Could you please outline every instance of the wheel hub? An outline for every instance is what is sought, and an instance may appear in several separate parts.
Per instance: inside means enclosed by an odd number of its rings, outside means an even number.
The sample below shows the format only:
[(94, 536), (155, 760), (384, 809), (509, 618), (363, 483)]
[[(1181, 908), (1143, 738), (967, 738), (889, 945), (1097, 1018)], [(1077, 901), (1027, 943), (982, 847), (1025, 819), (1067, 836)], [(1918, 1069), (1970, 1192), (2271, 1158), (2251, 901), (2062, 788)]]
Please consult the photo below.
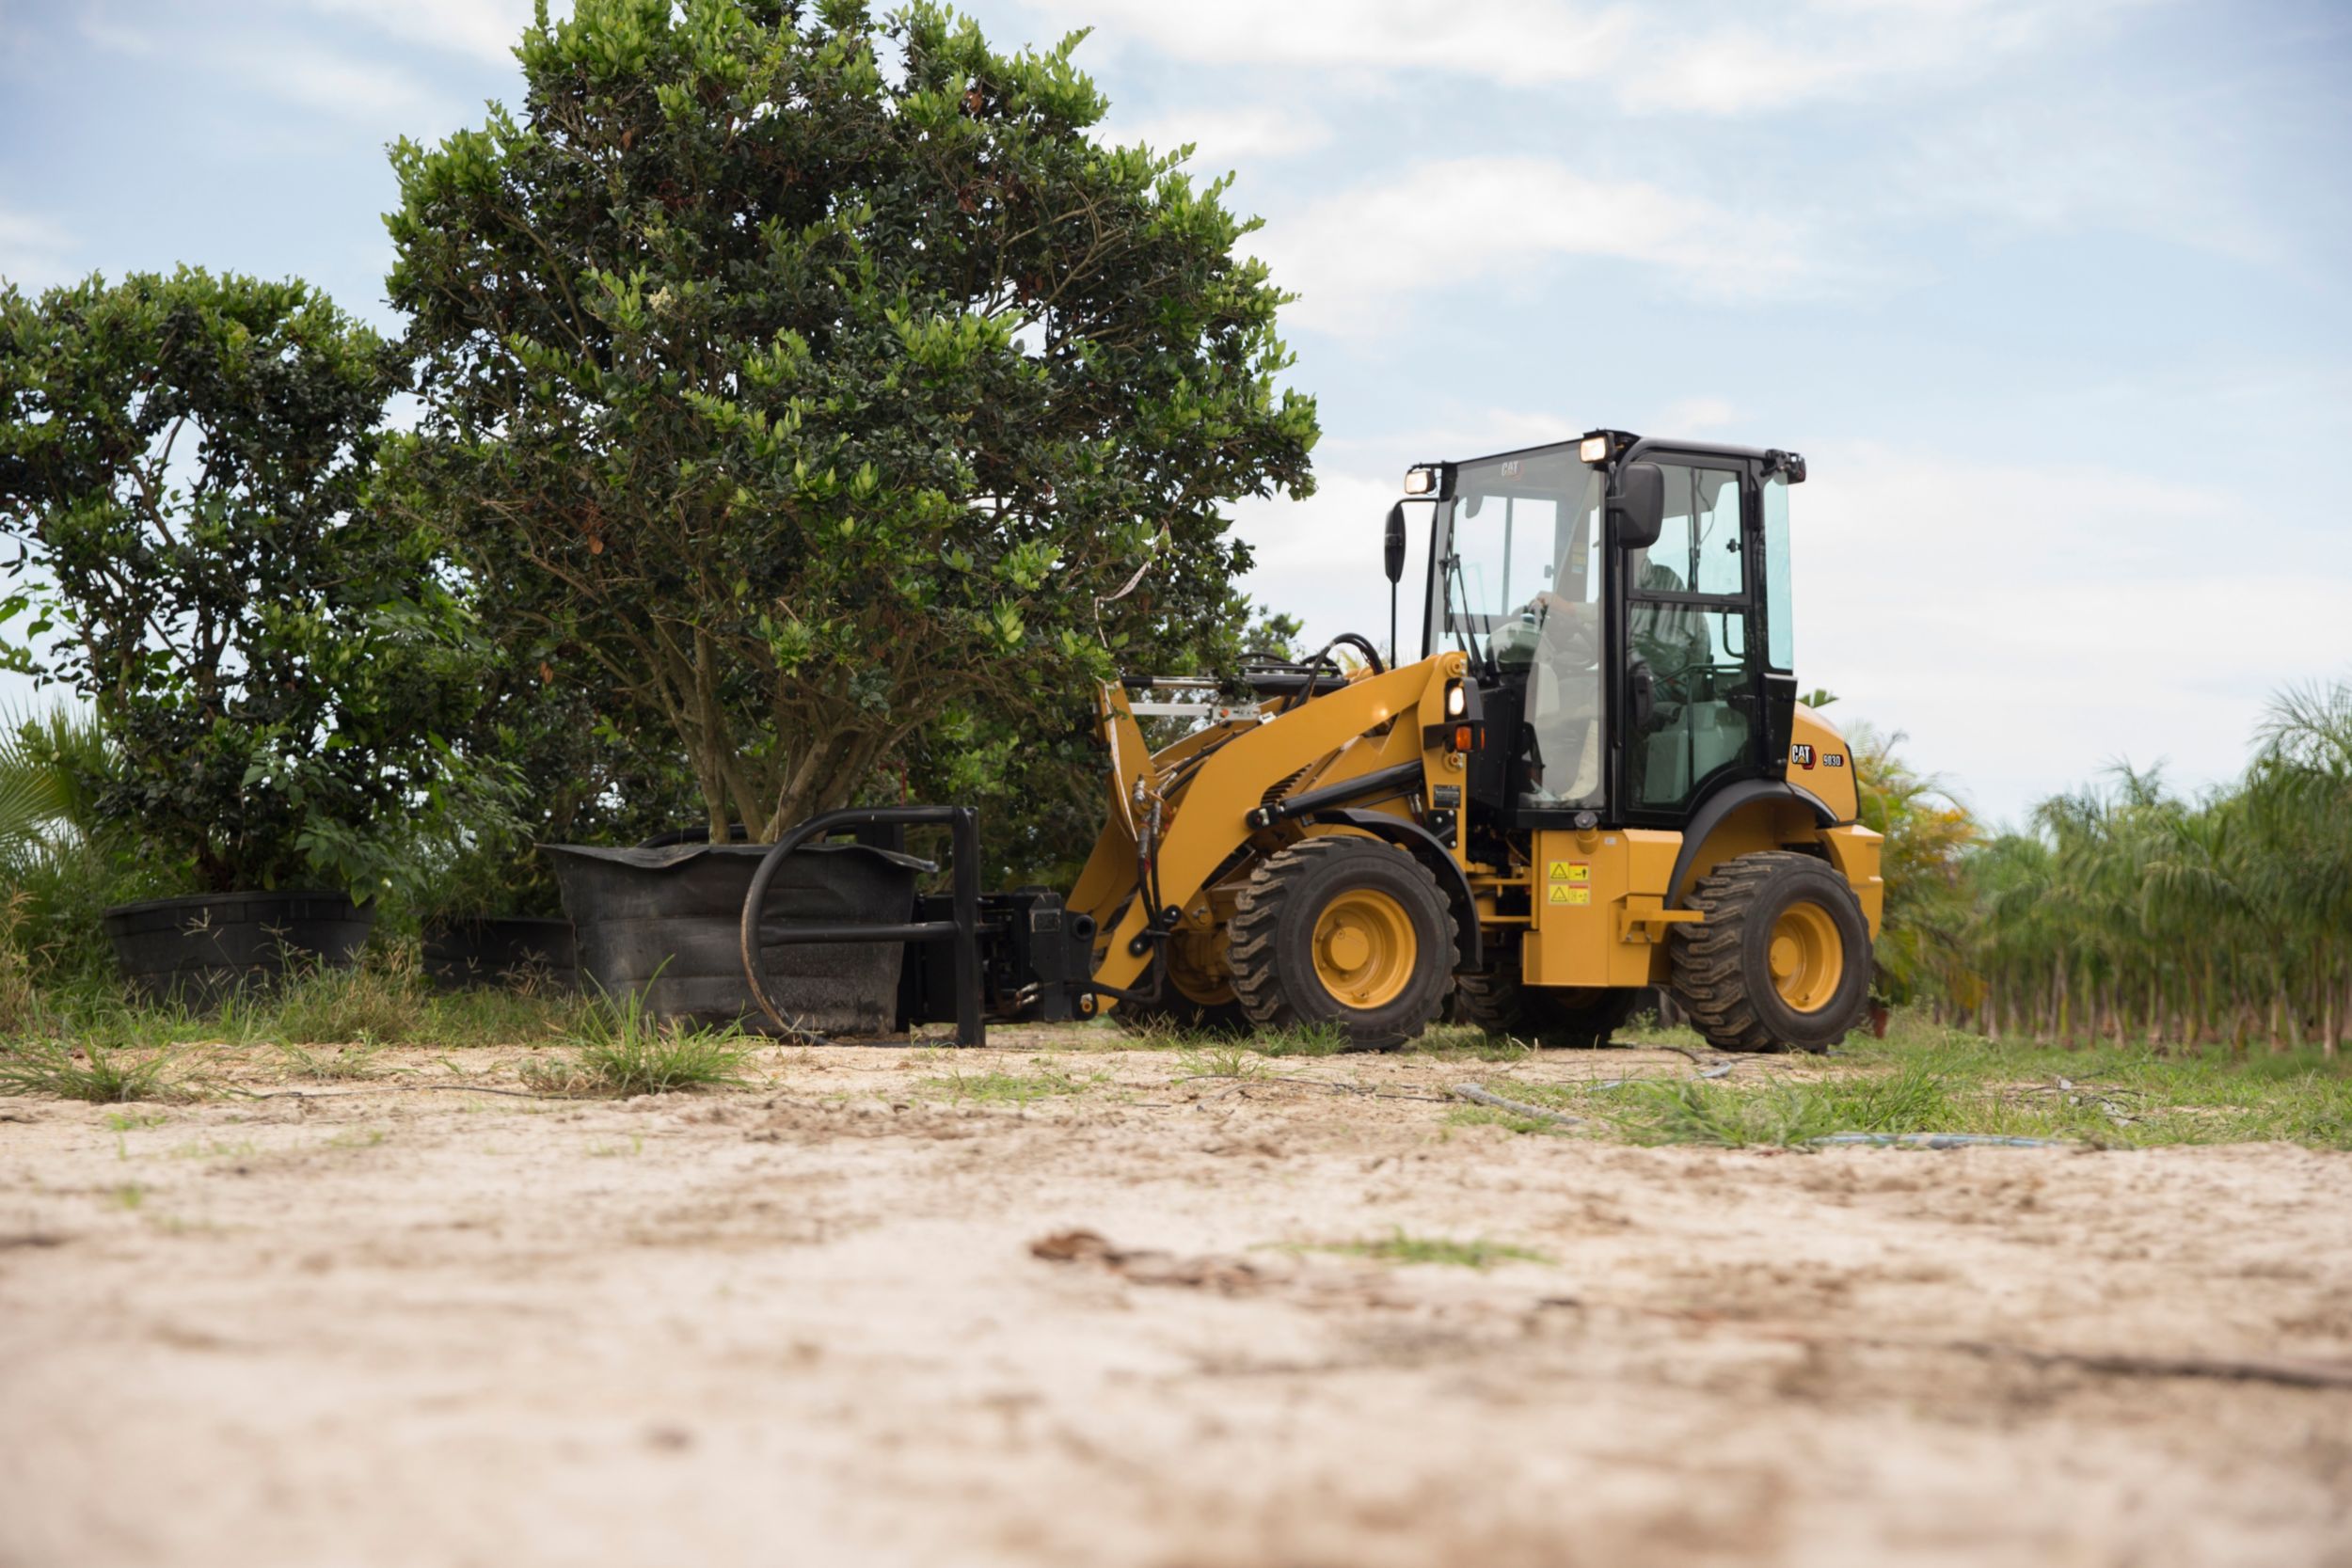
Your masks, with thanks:
[(1784, 910), (1773, 922), (1766, 960), (1775, 990), (1790, 1008), (1801, 1013), (1816, 1012), (1828, 1006), (1836, 995), (1844, 976), (1845, 956), (1836, 923), (1826, 910), (1809, 901), (1800, 901)]
[(1322, 910), (1313, 932), (1312, 952), (1318, 979), (1336, 999), (1352, 1007), (1369, 1009), (1387, 1005), (1406, 989), (1414, 968), (1416, 945), (1412, 923), (1399, 901), (1377, 889), (1360, 888), (1341, 894)]

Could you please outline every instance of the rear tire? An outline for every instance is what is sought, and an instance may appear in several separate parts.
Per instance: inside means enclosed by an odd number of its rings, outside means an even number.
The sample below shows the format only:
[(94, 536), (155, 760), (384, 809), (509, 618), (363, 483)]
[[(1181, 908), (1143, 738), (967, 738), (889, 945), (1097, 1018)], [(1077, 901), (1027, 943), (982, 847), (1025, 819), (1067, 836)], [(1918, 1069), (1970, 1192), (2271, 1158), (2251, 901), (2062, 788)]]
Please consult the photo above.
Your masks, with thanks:
[(1525, 1040), (1541, 1046), (1589, 1049), (1607, 1045), (1614, 1029), (1629, 1016), (1640, 993), (1629, 989), (1529, 987), (1522, 981), (1518, 950), (1511, 948), (1496, 954), (1489, 969), (1456, 975), (1455, 1008), (1458, 1019), (1489, 1034)]
[(1850, 885), (1834, 867), (1811, 854), (1779, 851), (1744, 855), (1725, 863), (1697, 884), (1689, 901), (1707, 915), (1704, 923), (1675, 925), (1671, 941), (1675, 993), (1694, 1027), (1719, 1049), (1743, 1052), (1827, 1051), (1859, 1022), (1867, 1004), (1871, 974), (1871, 944), (1867, 918)]
[(1220, 957), (1208, 950), (1224, 933), (1185, 928), (1175, 934), (1159, 964), (1158, 1000), (1152, 1004), (1120, 1003), (1112, 1016), (1131, 1032), (1147, 1036), (1170, 1029), (1186, 1033), (1243, 1035), (1253, 1029), (1252, 1022), (1241, 1006)]
[(1416, 1037), (1438, 1017), (1446, 996), (1455, 955), (1455, 924), (1436, 879), (1412, 855), (1369, 838), (1330, 836), (1307, 839), (1262, 863), (1241, 892), (1230, 932), (1228, 962), (1241, 1007), (1260, 1029), (1338, 1025), (1355, 1049), (1391, 1049)]

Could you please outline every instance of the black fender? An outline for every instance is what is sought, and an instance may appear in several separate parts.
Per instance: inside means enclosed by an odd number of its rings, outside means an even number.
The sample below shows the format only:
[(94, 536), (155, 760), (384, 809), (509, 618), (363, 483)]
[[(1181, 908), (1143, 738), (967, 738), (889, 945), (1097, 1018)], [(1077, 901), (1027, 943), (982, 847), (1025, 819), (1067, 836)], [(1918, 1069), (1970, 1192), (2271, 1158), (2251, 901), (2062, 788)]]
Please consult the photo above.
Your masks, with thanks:
[(1457, 970), (1476, 970), (1483, 965), (1483, 942), (1476, 903), (1467, 875), (1441, 841), (1415, 822), (1386, 813), (1364, 809), (1337, 809), (1316, 812), (1305, 819), (1312, 823), (1354, 828), (1390, 842), (1415, 855), (1435, 876), (1451, 907), (1456, 925)]
[(1683, 903), (1678, 890), (1688, 870), (1711, 832), (1736, 811), (1762, 800), (1794, 800), (1808, 806), (1820, 826), (1825, 829), (1840, 825), (1835, 812), (1817, 798), (1781, 780), (1746, 779), (1729, 784), (1708, 797), (1685, 825), (1682, 846), (1673, 868), (1664, 907), (1677, 908)]

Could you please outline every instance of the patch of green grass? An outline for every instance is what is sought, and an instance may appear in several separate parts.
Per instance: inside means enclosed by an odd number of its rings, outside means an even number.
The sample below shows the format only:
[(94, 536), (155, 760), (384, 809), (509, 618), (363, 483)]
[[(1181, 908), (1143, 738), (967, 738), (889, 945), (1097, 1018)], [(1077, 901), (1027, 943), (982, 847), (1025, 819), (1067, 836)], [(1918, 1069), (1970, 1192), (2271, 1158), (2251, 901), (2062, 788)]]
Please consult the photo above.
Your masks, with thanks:
[(1399, 1227), (1387, 1237), (1317, 1245), (1312, 1250), (1366, 1258), (1392, 1263), (1456, 1266), (1483, 1270), (1503, 1261), (1553, 1262), (1549, 1257), (1530, 1249), (1483, 1239), (1462, 1240), (1410, 1235)]
[(1444, 1061), (1516, 1062), (1534, 1056), (1537, 1051), (1533, 1042), (1510, 1037), (1489, 1035), (1483, 1030), (1469, 1025), (1448, 1024), (1431, 1028), (1406, 1048), (1406, 1052)]
[(136, 1113), (109, 1113), (104, 1119), (108, 1129), (122, 1133), (130, 1131), (149, 1129), (165, 1124), (170, 1118), (166, 1112), (140, 1112)]
[(1245, 1046), (1236, 1044), (1185, 1052), (1179, 1065), (1178, 1079), (1221, 1078), (1245, 1080), (1268, 1078), (1271, 1074), (1263, 1058)]
[(109, 1193), (109, 1201), (112, 1206), (130, 1211), (139, 1209), (145, 1200), (147, 1190), (141, 1183), (133, 1182), (121, 1184)]
[(384, 1129), (365, 1129), (335, 1134), (326, 1141), (326, 1148), (341, 1150), (374, 1148), (384, 1144), (390, 1134)]
[(1327, 1056), (1347, 1051), (1349, 1043), (1345, 1031), (1335, 1024), (1322, 1024), (1260, 1032), (1240, 1038), (1236, 1043), (1265, 1056)]
[(61, 1039), (29, 1040), (0, 1049), (0, 1093), (46, 1096), (99, 1103), (119, 1103), (169, 1097), (184, 1092), (183, 1085), (166, 1078), (174, 1054), (165, 1050), (103, 1044), (92, 1037), (76, 1045)]
[(435, 995), (426, 1006), (419, 1043), (450, 1047), (532, 1044), (559, 1038), (579, 1030), (580, 1014), (595, 1006), (574, 994), (481, 988)]
[(383, 1047), (364, 1037), (358, 1044), (331, 1052), (314, 1053), (290, 1043), (279, 1048), (289, 1071), (297, 1076), (323, 1082), (367, 1080), (381, 1075), (374, 1060)]
[[(1953, 1133), (2051, 1139), (2105, 1148), (2270, 1141), (2352, 1149), (2352, 1061), (2307, 1053), (2241, 1058), (2223, 1053), (2200, 1054), (2135, 1046), (2069, 1050), (2001, 1042), (1900, 1018), (1884, 1041), (1852, 1036), (1836, 1059), (1766, 1057), (1724, 1079), (1700, 1081), (1679, 1073), (1612, 1087), (1514, 1081), (1510, 1093), (1532, 1103), (1560, 1106), (1586, 1118), (1590, 1129), (1642, 1143), (1739, 1147), (1801, 1147), (1831, 1133)], [(1449, 1119), (1488, 1121), (1456, 1112)]]
[(1025, 1105), (1055, 1097), (1081, 1094), (1104, 1080), (1099, 1077), (1084, 1080), (1049, 1069), (1035, 1074), (1025, 1075), (994, 1070), (971, 1073), (952, 1070), (947, 1076), (921, 1080), (918, 1088), (954, 1101)]
[(567, 1057), (529, 1062), (521, 1073), (526, 1083), (550, 1092), (628, 1097), (745, 1084), (741, 1069), (758, 1043), (738, 1030), (707, 1030), (661, 1021), (645, 1008), (641, 994), (627, 990), (619, 995), (593, 998), (577, 1012), (573, 1035), (574, 1048)]
[(258, 1155), (261, 1151), (259, 1144), (249, 1140), (226, 1143), (209, 1139), (196, 1141), (168, 1151), (172, 1159), (198, 1160), (244, 1159)]
[(350, 1045), (453, 1047), (544, 1043), (575, 1033), (585, 1005), (576, 995), (484, 988), (445, 993), (434, 991), (420, 976), (410, 947), (396, 946), (355, 968), (309, 968), (275, 985), (240, 990), (205, 1008), (126, 1002), (119, 989), (88, 987), (45, 997), (42, 1029), (78, 1043), (91, 1037), (156, 1048), (196, 1043), (302, 1047)]
[(1187, 1052), (1229, 1046), (1256, 1038), (1252, 1030), (1188, 1027), (1159, 1017), (1138, 1021), (1131, 1015), (1121, 1013), (1097, 1021), (1091, 1031), (1100, 1037), (1088, 1041), (1089, 1048), (1112, 1050)]
[(36, 987), (31, 961), (18, 943), (18, 933), (24, 922), (24, 910), (28, 900), (23, 890), (15, 890), (0, 901), (0, 1037), (30, 1033), (43, 1022), (41, 998)]
[(317, 967), (283, 982), (275, 998), (274, 1015), (263, 1027), (266, 1033), (286, 1047), (415, 1039), (422, 1031), (428, 997), (412, 966), (402, 964), (388, 968), (372, 963), (347, 968)]
[(1958, 1119), (1949, 1077), (1928, 1062), (1902, 1062), (1885, 1072), (1832, 1075), (1815, 1081), (1769, 1081), (1735, 1085), (1728, 1081), (1666, 1080), (1628, 1084), (1616, 1090), (1589, 1092), (1587, 1109), (1638, 1143), (1700, 1143), (1718, 1147), (1802, 1146), (1811, 1139), (1843, 1132), (1881, 1133), (1976, 1131), (1949, 1125)]
[(1475, 1126), (1500, 1126), (1515, 1133), (1526, 1134), (1572, 1135), (1578, 1131), (1575, 1127), (1556, 1121), (1519, 1115), (1488, 1106), (1467, 1104), (1450, 1108), (1445, 1117), (1446, 1125), (1457, 1127)]

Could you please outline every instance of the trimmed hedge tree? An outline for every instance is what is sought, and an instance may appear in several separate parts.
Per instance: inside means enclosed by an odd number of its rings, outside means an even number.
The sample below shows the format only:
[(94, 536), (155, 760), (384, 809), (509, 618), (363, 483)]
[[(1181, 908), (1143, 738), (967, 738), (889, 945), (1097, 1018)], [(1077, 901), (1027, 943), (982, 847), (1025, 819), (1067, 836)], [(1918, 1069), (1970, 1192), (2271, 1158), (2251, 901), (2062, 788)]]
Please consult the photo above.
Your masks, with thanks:
[(429, 414), (394, 459), (404, 500), (455, 539), (470, 569), (545, 639), (601, 667), (552, 675), (615, 687), (690, 757), (714, 835), (739, 820), (768, 840), (803, 816), (850, 801), (877, 767), (942, 720), (1059, 730), (1123, 648), (1149, 644), (1158, 657), (1234, 642), (1245, 611), (1231, 585), (1249, 560), (1219, 514), (1233, 497), (1309, 490), (1313, 404), (1273, 386), (1288, 360), (1274, 332), (1280, 293), (1234, 246), (1249, 228), (1166, 157), (1093, 142), (1104, 100), (1069, 59), (1079, 35), (1044, 53), (996, 54), (972, 25), (925, 3), (881, 23), (851, 0), (804, 6), (736, 0), (580, 0), (567, 21), (540, 16), (517, 50), (528, 87), (523, 107), (430, 149), (399, 145), (393, 302), (412, 314)]
[(53, 289), (36, 300), (0, 288), (0, 538), (15, 547), (0, 595), (0, 660), (91, 701), (115, 749), (96, 801), (104, 817), (127, 823), (165, 880), (200, 893), (331, 884), (365, 899), (397, 873), (413, 814), (450, 779), (451, 758), (436, 738), (465, 721), (476, 698), (473, 655), (422, 540), (365, 508), (362, 494), (387, 398), (405, 384), (401, 354), (306, 285), (185, 270)]

